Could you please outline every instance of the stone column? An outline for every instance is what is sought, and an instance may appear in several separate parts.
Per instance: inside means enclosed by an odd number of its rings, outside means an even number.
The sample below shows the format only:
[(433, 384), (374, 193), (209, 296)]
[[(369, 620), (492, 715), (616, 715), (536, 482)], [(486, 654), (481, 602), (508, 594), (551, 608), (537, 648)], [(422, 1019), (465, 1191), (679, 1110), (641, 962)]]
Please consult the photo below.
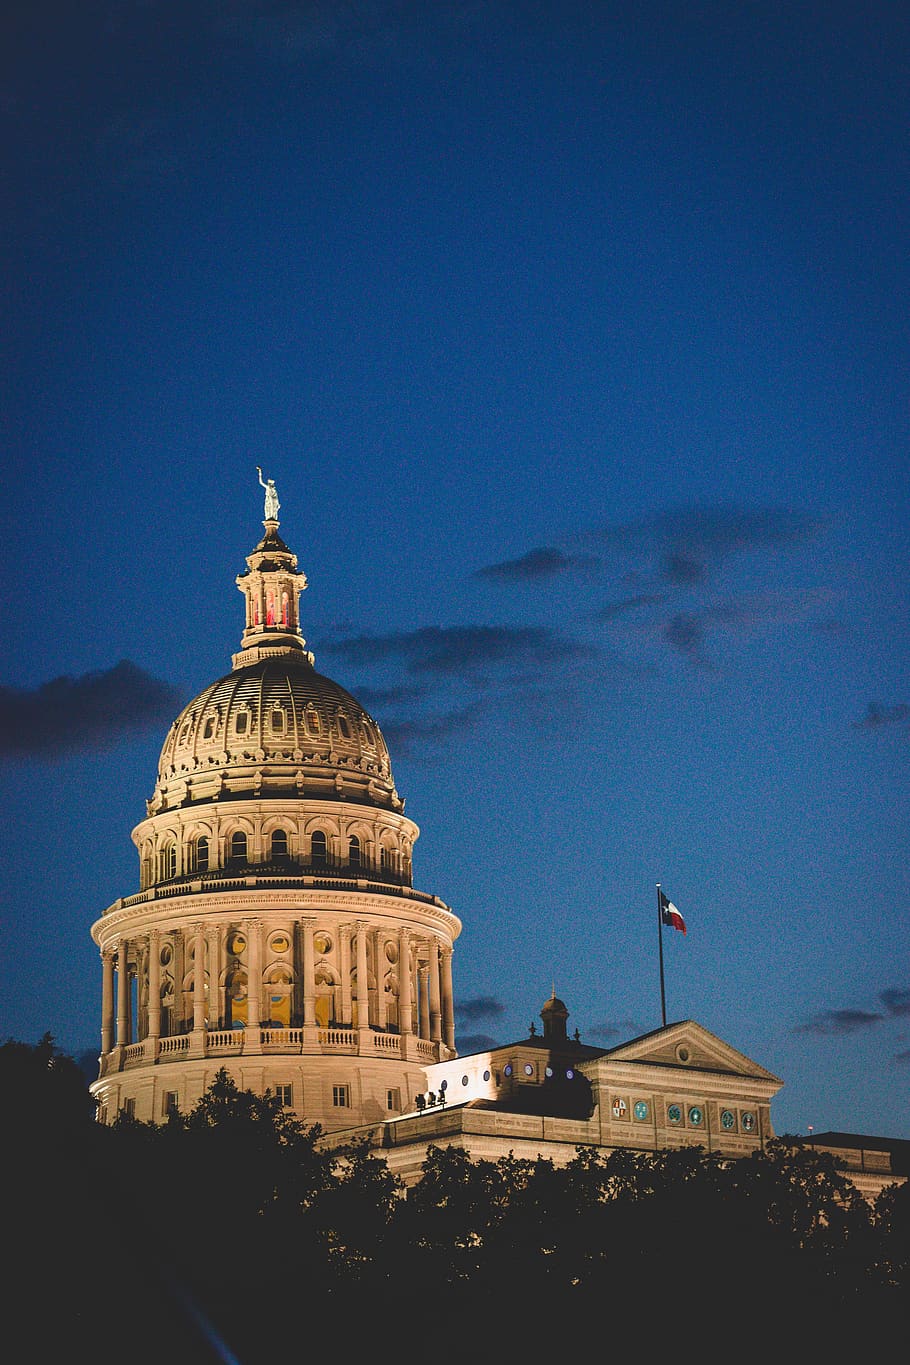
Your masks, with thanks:
[(214, 927), (207, 931), (207, 951), (209, 986), (207, 1027), (211, 1032), (218, 1031), (221, 1027), (223, 1011), (221, 996), (221, 936), (219, 930)]
[(429, 977), (429, 999), (430, 1029), (429, 1036), (433, 1042), (440, 1042), (442, 1037), (441, 1024), (441, 993), (438, 944), (434, 937), (430, 940)]
[(384, 939), (382, 929), (376, 929), (373, 938), (375, 974), (376, 984), (376, 1010), (375, 1021), (378, 1028), (384, 1031), (387, 1027), (387, 1015), (385, 985), (385, 978), (386, 962), (384, 950)]
[(205, 936), (204, 927), (198, 923), (194, 928), (193, 963), (193, 1033), (202, 1033), (205, 1029), (205, 1011), (206, 1007), (205, 984)]
[(351, 1027), (352, 1023), (351, 990), (351, 962), (350, 947), (351, 925), (341, 925), (339, 932), (341, 984), (341, 1022), (344, 1027)]
[(409, 1035), (413, 1032), (410, 952), (410, 929), (400, 928), (399, 935), (399, 1029), (401, 1035)]
[(127, 945), (125, 940), (121, 939), (118, 945), (117, 954), (117, 1000), (116, 1041), (118, 1046), (126, 1046), (130, 1043), (129, 1028), (130, 1024), (129, 1001), (129, 981), (127, 961)]
[(152, 1055), (156, 1055), (161, 1031), (161, 990), (160, 933), (156, 928), (149, 932), (149, 956), (148, 977), (149, 987), (148, 1010), (148, 1038), (150, 1042)]
[(449, 945), (441, 948), (442, 968), (442, 995), (443, 1039), (449, 1050), (455, 1051), (454, 998), (452, 967), (453, 950)]
[(358, 1029), (362, 1031), (369, 1030), (370, 1019), (369, 1002), (369, 981), (367, 957), (367, 926), (365, 922), (359, 920), (356, 925), (356, 974), (358, 1021)]
[(110, 1052), (112, 1046), (114, 1033), (114, 956), (111, 950), (106, 949), (101, 952), (102, 966), (102, 1010), (101, 1033), (101, 1049), (102, 1057)]
[(317, 1023), (315, 1010), (316, 994), (315, 969), (315, 953), (314, 940), (316, 921), (314, 917), (307, 917), (301, 922), (300, 929), (302, 937), (303, 959), (303, 1022), (305, 1028), (315, 1028)]
[(424, 1039), (429, 1039), (430, 1033), (428, 987), (429, 967), (425, 964), (419, 962), (417, 967), (418, 995), (419, 1036)]
[(244, 921), (244, 930), (246, 934), (248, 947), (248, 1002), (247, 1025), (244, 1038), (244, 1051), (254, 1053), (261, 1052), (261, 1037), (260, 1033), (261, 1011), (262, 968), (261, 963), (261, 922), (255, 918)]

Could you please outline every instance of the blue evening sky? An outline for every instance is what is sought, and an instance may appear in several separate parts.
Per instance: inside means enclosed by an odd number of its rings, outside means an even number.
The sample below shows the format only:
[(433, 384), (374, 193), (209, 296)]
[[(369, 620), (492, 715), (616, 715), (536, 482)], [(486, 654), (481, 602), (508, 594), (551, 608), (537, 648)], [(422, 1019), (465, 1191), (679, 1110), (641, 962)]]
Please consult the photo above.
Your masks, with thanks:
[(655, 882), (661, 882), (688, 922), (688, 935), (664, 931), (668, 1019), (692, 1017), (784, 1079), (771, 1115), (779, 1133), (831, 1129), (910, 1138), (910, 876), (908, 872), (908, 263), (910, 11), (899, 4), (752, 0), (630, 4), (573, 0), (89, 0), (11, 2), (2, 18), (4, 579), (0, 716), (3, 937), (0, 1036), (34, 1041), (47, 1029), (75, 1056), (99, 1047), (101, 967), (88, 929), (104, 907), (139, 884), (130, 830), (143, 817), (162, 741), (176, 709), (229, 667), (243, 624), (235, 577), (263, 529), (257, 463), (279, 488), (282, 532), (310, 580), (301, 613), (318, 668), (359, 696), (383, 726), (407, 811), (421, 827), (414, 883), (441, 896), (464, 921), (454, 960), (461, 1051), (525, 1035), (554, 984), (584, 1042), (610, 1046), (660, 1025)]

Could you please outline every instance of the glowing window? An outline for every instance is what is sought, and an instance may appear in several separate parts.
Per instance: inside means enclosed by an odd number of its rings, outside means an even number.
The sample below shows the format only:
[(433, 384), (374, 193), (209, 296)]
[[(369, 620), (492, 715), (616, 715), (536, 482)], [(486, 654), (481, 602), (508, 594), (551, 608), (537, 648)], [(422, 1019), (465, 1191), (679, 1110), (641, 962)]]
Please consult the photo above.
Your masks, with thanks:
[(314, 709), (310, 708), (305, 713), (305, 721), (307, 729), (312, 734), (317, 736), (320, 732), (320, 722), (318, 714)]

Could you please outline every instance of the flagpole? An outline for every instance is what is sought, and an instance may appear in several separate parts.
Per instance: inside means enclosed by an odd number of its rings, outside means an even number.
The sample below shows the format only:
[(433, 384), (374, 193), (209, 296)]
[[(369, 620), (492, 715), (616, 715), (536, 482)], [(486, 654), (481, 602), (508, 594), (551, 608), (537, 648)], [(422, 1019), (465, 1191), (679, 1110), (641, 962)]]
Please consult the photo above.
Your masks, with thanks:
[(664, 969), (662, 942), (662, 927), (663, 921), (661, 909), (660, 885), (658, 882), (657, 889), (658, 927), (659, 949), (660, 981), (662, 1022), (662, 1026), (666, 1028), (666, 1015)]

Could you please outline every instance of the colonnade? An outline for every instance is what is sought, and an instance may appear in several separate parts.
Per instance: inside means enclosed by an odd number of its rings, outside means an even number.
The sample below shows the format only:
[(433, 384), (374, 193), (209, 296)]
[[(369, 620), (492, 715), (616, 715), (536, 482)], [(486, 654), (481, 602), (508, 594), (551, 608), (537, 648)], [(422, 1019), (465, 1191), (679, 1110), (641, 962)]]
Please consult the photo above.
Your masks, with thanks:
[[(233, 1026), (229, 996), (232, 980), (241, 972), (246, 983), (245, 1030), (269, 1026), (269, 1014), (263, 1010), (263, 995), (276, 989), (272, 976), (289, 995), (290, 1024), (317, 1030), (319, 986), (331, 981), (332, 1027), (374, 1030), (414, 1036), (455, 1049), (452, 945), (407, 927), (377, 927), (362, 920), (337, 925), (309, 915), (295, 922), (291, 931), (254, 916), (215, 925), (200, 923), (168, 930), (154, 928), (134, 938), (122, 937), (115, 946), (102, 949), (102, 1055), (134, 1043), (190, 1032), (199, 1035)], [(316, 947), (319, 932), (337, 938), (337, 953), (325, 954)], [(279, 933), (287, 938), (285, 951), (276, 951), (274, 944)], [(239, 934), (244, 939), (243, 953), (232, 951)], [(393, 944), (395, 963), (386, 955)]]

